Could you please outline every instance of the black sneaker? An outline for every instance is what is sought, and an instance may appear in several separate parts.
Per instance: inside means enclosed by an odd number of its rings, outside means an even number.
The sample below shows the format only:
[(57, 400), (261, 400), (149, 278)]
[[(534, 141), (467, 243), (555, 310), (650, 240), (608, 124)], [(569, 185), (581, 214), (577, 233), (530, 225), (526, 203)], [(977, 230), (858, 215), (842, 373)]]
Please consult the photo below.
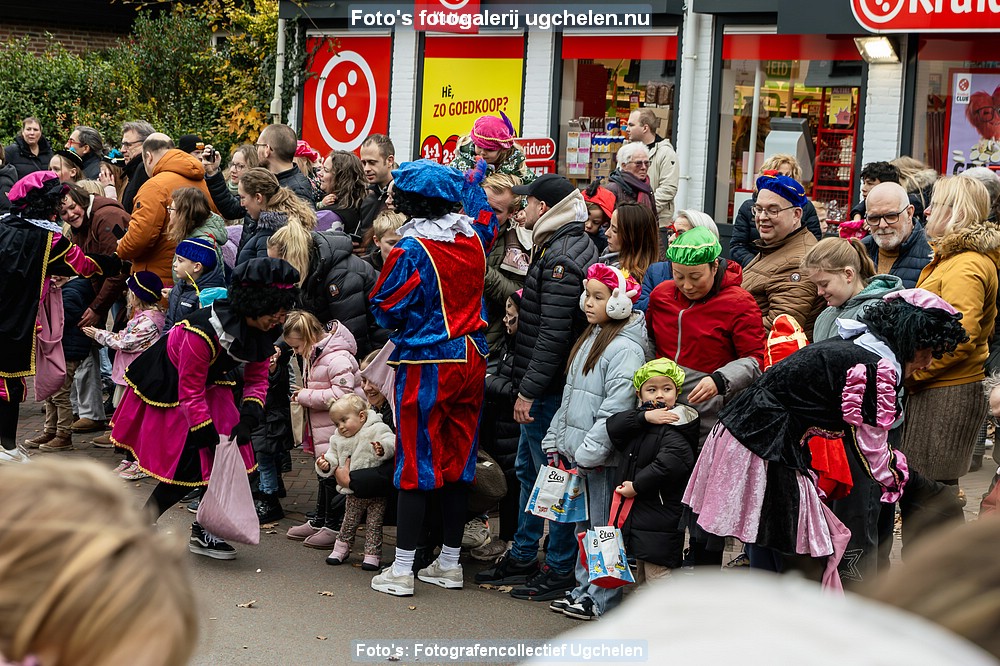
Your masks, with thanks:
[(549, 610), (558, 613), (562, 613), (567, 608), (572, 605), (574, 601), (570, 593), (568, 591), (563, 597), (553, 600), (549, 605)]
[(188, 511), (193, 514), (197, 514), (200, 503), (200, 497), (188, 503), (187, 508)]
[(204, 487), (195, 487), (186, 495), (180, 500), (183, 504), (184, 503), (190, 502), (201, 497), (204, 491)]
[(587, 621), (597, 619), (598, 615), (594, 608), (594, 603), (592, 599), (588, 597), (584, 597), (579, 601), (570, 605), (562, 611), (565, 616), (579, 620)]
[(494, 566), (479, 572), (475, 576), (476, 584), (510, 585), (524, 583), (539, 571), (539, 566), (537, 560), (532, 560), (528, 562), (513, 559), (509, 552), (499, 558)]
[(189, 540), (189, 551), (196, 554), (203, 555), (214, 559), (225, 560), (230, 560), (235, 559), (236, 555), (235, 549), (223, 540), (204, 530), (198, 522), (193, 522), (191, 530), (191, 536)]
[(512, 598), (535, 601), (547, 601), (562, 597), (567, 592), (576, 587), (577, 583), (574, 573), (558, 574), (545, 565), (533, 576), (527, 580), (523, 586), (516, 587), (509, 593)]

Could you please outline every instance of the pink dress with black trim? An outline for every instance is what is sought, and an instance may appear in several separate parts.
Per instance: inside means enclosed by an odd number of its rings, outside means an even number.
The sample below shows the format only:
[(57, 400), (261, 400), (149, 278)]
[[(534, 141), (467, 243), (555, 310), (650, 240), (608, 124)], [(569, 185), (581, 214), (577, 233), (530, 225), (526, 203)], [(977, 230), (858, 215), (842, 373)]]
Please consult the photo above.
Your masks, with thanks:
[(697, 461), (682, 501), (696, 514), (696, 523), (711, 534), (733, 537), (786, 554), (828, 558), (824, 586), (841, 589), (837, 568), (852, 542), (852, 531), (859, 537), (870, 525), (858, 523), (858, 518), (850, 518), (847, 526), (834, 512), (817, 482), (821, 471), (814, 468), (808, 441), (818, 436), (833, 442), (841, 441), (852, 470), (872, 478), (882, 489), (881, 496), (861, 498), (862, 502), (897, 501), (909, 476), (904, 455), (890, 447), (887, 436), (901, 415), (898, 396), (900, 370), (890, 350), (868, 333), (856, 340), (831, 339), (803, 348), (771, 368), (720, 412), (720, 423), (712, 430)]
[[(225, 301), (220, 301), (180, 322), (165, 336), (129, 365), (125, 373), (126, 391), (112, 421), (112, 440), (116, 445), (133, 453), (141, 470), (160, 481), (188, 486), (205, 485), (211, 474), (213, 455), (211, 449), (197, 449), (201, 462), (201, 479), (176, 479), (178, 465), (185, 449), (189, 432), (211, 424), (219, 434), (229, 434), (241, 417), (233, 393), (234, 383), (227, 374), (241, 364), (241, 359), (235, 356), (215, 310), (225, 310)], [(268, 360), (264, 359), (245, 363), (243, 373), (243, 404), (254, 403), (262, 409), (267, 388)], [(248, 472), (256, 468), (252, 446), (248, 444), (239, 447)], [(265, 345), (258, 344), (253, 356), (259, 356)]]

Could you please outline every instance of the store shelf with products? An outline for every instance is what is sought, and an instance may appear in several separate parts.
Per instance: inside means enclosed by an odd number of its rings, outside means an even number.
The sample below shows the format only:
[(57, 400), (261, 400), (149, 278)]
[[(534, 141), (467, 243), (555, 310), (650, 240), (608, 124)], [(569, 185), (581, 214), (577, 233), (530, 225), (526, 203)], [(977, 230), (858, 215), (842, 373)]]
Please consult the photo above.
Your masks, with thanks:
[[(846, 217), (852, 206), (852, 192), (854, 188), (857, 121), (858, 88), (824, 88), (816, 136), (814, 180), (811, 199), (826, 206), (835, 215), (829, 219), (834, 222), (837, 213)], [(837, 205), (830, 206), (831, 201)]]

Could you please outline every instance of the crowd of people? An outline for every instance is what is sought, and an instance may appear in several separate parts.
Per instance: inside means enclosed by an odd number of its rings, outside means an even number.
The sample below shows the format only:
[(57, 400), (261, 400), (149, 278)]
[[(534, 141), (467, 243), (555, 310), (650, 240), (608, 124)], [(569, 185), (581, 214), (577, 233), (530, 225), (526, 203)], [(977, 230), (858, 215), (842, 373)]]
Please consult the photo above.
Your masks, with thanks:
[[(861, 201), (839, 229), (810, 202), (794, 157), (774, 154), (761, 167), (752, 197), (735, 212), (732, 240), (725, 251), (716, 220), (698, 209), (674, 210), (678, 158), (642, 109), (628, 119), (629, 138), (610, 177), (582, 189), (562, 175), (530, 172), (507, 117), (482, 116), (460, 142), (453, 164), (398, 161), (390, 138), (373, 134), (354, 152), (317, 153), (287, 125), (274, 124), (227, 156), (194, 134), (172, 139), (141, 120), (123, 123), (120, 146), (112, 150), (95, 129), (79, 125), (56, 151), (35, 118), (26, 118), (0, 169), (0, 255), (1, 341), (9, 352), (0, 364), (0, 463), (31, 462), (31, 449), (58, 453), (91, 443), (120, 451), (119, 477), (156, 479), (146, 510), (155, 517), (181, 501), (196, 509), (210, 477), (219, 440), (234, 440), (255, 485), (255, 508), (260, 524), (284, 518), (282, 474), (296, 445), (315, 458), (317, 505), (287, 538), (328, 552), (330, 566), (349, 561), (358, 529), (365, 524), (362, 569), (374, 572), (371, 589), (400, 597), (415, 594), (415, 579), (451, 590), (465, 586), (462, 552), (489, 564), (470, 578), (577, 620), (597, 620), (622, 602), (622, 590), (598, 586), (580, 557), (580, 531), (615, 524), (641, 584), (693, 566), (721, 568), (726, 537), (742, 541), (745, 552), (727, 565), (802, 574), (831, 589), (868, 589), (887, 568), (898, 504), (906, 543), (961, 515), (960, 477), (983, 463), (988, 417), (982, 382), (994, 368), (1000, 258), (1000, 177), (986, 169), (931, 180), (911, 158), (865, 165)], [(545, 520), (526, 509), (543, 465), (571, 470), (586, 489), (587, 519), (573, 523)], [(17, 441), (19, 407), (31, 377), (47, 418), (39, 436)], [(237, 557), (236, 548), (195, 521), (188, 541), (191, 552), (225, 561)], [(32, 641), (9, 642), (0, 634), (0, 650), (17, 659), (40, 649)], [(396, 525), (395, 556), (383, 563), (382, 529)]]

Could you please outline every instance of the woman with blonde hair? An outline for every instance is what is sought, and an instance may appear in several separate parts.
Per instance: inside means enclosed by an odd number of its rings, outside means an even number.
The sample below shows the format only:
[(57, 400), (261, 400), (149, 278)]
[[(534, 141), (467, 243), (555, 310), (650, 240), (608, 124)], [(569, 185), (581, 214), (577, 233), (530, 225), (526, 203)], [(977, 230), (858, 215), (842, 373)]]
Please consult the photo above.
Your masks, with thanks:
[(301, 272), (302, 307), (324, 324), (336, 318), (355, 336), (359, 357), (388, 340), (388, 332), (377, 326), (370, 311), (368, 296), (377, 281), (377, 274), (370, 264), (352, 253), (352, 240), (342, 231), (311, 232), (298, 223), (290, 223), (275, 232), (267, 241), (268, 256), (285, 260)]
[[(759, 254), (759, 249), (755, 244), (760, 238), (751, 208), (756, 204), (757, 192), (755, 191), (752, 197), (742, 203), (735, 217), (732, 237), (730, 243), (730, 257), (744, 267)], [(787, 154), (775, 154), (764, 161), (758, 175), (763, 175), (769, 172), (788, 176), (801, 183), (802, 174), (800, 166), (794, 156)], [(823, 236), (815, 206), (810, 200), (802, 208), (802, 224), (818, 239)]]
[(911, 465), (930, 478), (954, 485), (968, 472), (978, 431), (986, 415), (987, 407), (979, 385), (984, 378), (984, 364), (989, 352), (989, 342), (997, 317), (998, 269), (1000, 265), (1000, 230), (985, 221), (990, 213), (990, 198), (985, 186), (972, 178), (946, 177), (935, 182), (927, 214), (926, 232), (934, 250), (933, 260), (922, 271), (917, 286), (940, 296), (962, 314), (961, 323), (970, 338), (953, 352), (935, 361), (926, 369), (915, 374), (907, 383), (909, 395), (901, 449), (906, 453)]
[[(152, 529), (150, 517), (134, 509), (134, 502), (122, 486), (97, 464), (89, 461), (41, 459), (26, 465), (0, 466), (0, 502), (5, 507), (0, 522), (0, 662), (87, 666), (142, 663), (147, 666), (181, 666), (187, 664), (197, 642), (196, 600), (174, 536)], [(46, 486), (45, 494), (36, 490)]]
[(297, 223), (307, 231), (313, 230), (316, 225), (316, 212), (291, 190), (280, 186), (275, 175), (260, 166), (248, 170), (241, 178), (238, 186), (240, 201), (248, 216), (255, 224), (252, 228), (245, 224), (244, 234), (241, 241), (235, 265), (239, 265), (250, 259), (267, 257), (267, 239), (276, 231), (287, 224)]
[(923, 224), (925, 220), (925, 209), (931, 199), (931, 190), (938, 177), (938, 173), (928, 165), (912, 157), (905, 155), (889, 161), (892, 165), (896, 166), (899, 172), (899, 182), (906, 190), (910, 197), (910, 201), (915, 206), (914, 216)]

